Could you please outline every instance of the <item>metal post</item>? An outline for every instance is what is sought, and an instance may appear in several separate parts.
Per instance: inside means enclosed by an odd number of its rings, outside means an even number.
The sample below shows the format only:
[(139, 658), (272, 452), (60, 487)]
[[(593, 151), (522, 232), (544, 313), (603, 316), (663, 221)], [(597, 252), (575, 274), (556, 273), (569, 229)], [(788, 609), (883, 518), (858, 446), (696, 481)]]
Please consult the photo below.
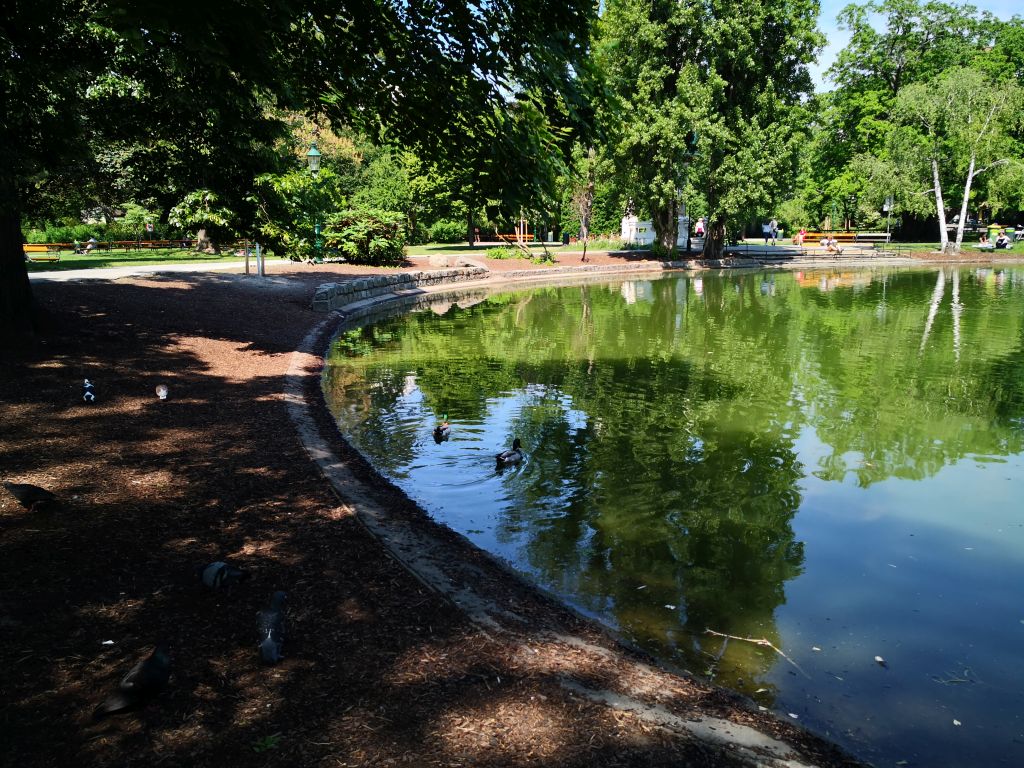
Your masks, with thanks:
[(691, 228), (692, 222), (686, 202), (685, 196), (688, 179), (688, 175), (689, 161), (684, 161), (683, 195), (683, 205), (686, 218), (686, 254), (689, 259), (691, 253)]
[(245, 269), (244, 274), (249, 275), (250, 274), (249, 255), (250, 255), (249, 248), (248, 240), (247, 239), (243, 241), (244, 245), (243, 247), (244, 251)]
[(260, 277), (265, 277), (265, 262), (260, 245), (257, 241), (255, 245), (257, 268), (257, 272)]

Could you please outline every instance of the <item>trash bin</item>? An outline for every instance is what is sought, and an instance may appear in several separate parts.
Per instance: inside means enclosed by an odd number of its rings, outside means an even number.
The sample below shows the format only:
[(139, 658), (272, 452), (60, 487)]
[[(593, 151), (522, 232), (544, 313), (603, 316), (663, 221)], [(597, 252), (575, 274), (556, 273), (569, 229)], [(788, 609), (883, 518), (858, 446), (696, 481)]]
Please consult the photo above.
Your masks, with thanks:
[(569, 231), (563, 231), (562, 236), (562, 244), (564, 245), (568, 245), (570, 241), (570, 236), (568, 232)]

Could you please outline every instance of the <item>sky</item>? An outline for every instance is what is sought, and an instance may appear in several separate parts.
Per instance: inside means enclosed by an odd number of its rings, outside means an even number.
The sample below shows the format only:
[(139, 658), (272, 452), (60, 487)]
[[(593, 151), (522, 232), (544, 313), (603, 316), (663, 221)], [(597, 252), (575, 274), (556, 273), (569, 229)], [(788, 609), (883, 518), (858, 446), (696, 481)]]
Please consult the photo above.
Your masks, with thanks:
[[(851, 0), (821, 0), (821, 14), (819, 18), (819, 27), (826, 35), (828, 43), (819, 57), (819, 63), (810, 67), (816, 90), (820, 92), (830, 90), (832, 86), (824, 80), (824, 73), (834, 61), (838, 53), (849, 42), (849, 32), (838, 29), (836, 19), (839, 13)], [(988, 11), (998, 18), (1008, 20), (1015, 14), (1022, 14), (1021, 0), (974, 0), (972, 4), (981, 11)]]

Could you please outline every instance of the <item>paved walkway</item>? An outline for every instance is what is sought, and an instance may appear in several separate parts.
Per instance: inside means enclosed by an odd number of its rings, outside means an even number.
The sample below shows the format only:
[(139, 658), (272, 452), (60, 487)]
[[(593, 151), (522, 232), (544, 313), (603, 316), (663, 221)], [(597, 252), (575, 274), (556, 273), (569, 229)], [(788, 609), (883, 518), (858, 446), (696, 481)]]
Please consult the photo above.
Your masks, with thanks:
[[(191, 273), (228, 270), (244, 268), (245, 261), (219, 261), (213, 262), (127, 266), (40, 272), (29, 272), (29, 280), (35, 281), (113, 280), (147, 274), (162, 273)], [(255, 273), (255, 264), (253, 259), (250, 263), (250, 267)]]

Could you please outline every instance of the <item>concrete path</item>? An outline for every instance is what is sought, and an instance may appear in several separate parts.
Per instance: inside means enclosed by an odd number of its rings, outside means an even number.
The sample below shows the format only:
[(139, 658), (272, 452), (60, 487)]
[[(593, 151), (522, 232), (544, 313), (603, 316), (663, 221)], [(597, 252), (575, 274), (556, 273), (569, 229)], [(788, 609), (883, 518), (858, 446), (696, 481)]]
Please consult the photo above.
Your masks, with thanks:
[[(238, 269), (244, 268), (245, 261), (220, 261), (216, 262), (127, 266), (58, 271), (36, 272), (29, 272), (30, 281), (111, 280), (155, 273), (194, 273)], [(250, 268), (255, 271), (254, 259), (250, 264)]]

